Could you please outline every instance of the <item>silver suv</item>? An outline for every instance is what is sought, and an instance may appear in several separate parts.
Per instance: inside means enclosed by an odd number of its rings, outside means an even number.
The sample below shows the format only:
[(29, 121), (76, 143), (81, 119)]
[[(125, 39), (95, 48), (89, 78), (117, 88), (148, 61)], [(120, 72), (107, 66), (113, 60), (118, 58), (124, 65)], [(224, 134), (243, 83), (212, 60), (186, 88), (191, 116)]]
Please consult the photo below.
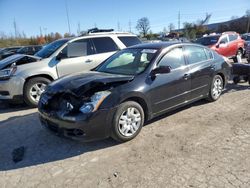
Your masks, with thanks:
[(37, 106), (41, 94), (49, 83), (65, 75), (77, 72), (90, 70), (94, 68), (117, 51), (124, 48), (141, 43), (137, 36), (129, 33), (105, 32), (98, 32), (94, 33), (90, 33), (81, 37), (60, 39), (49, 44), (37, 53), (35, 55), (36, 57), (21, 55), (16, 55), (0, 61), (0, 100), (6, 100), (17, 101), (24, 100), (25, 103), (33, 107)]

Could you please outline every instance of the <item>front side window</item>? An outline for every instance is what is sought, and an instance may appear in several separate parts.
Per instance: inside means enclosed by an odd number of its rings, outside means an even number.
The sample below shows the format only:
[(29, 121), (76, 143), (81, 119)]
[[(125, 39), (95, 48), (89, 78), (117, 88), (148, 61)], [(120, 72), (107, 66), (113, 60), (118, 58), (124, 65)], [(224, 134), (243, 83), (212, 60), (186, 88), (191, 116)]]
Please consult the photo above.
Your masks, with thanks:
[(109, 37), (101, 37), (99, 38), (92, 38), (93, 43), (96, 49), (96, 53), (103, 53), (117, 51), (118, 49), (118, 48), (114, 41)]
[(225, 36), (221, 37), (220, 42), (221, 43), (226, 43), (224, 44), (228, 43), (228, 39), (226, 34)]
[(148, 66), (151, 62), (154, 57), (155, 57), (157, 50), (155, 49), (128, 49), (120, 51), (107, 60), (100, 66), (96, 69), (96, 71), (110, 73), (115, 74), (134, 75), (142, 73)]
[(185, 62), (183, 54), (183, 50), (180, 46), (179, 48), (175, 48), (170, 51), (163, 57), (159, 63), (159, 66), (170, 66), (171, 69), (175, 69), (180, 67), (185, 66)]
[(91, 43), (92, 42), (88, 39), (81, 39), (68, 44), (64, 49), (63, 52), (64, 55), (65, 53), (67, 57), (70, 58), (79, 57), (83, 56), (92, 55), (94, 52)]
[(185, 54), (190, 65), (191, 64), (192, 64), (208, 60), (208, 59), (204, 50), (204, 48), (196, 46), (185, 46)]

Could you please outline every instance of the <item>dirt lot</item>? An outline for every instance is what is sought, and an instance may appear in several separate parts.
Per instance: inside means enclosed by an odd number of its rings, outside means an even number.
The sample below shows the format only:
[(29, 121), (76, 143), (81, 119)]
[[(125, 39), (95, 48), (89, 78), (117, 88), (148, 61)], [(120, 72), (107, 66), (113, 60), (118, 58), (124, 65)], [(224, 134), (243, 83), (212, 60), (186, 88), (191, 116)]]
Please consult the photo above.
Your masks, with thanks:
[[(90, 143), (79, 143), (69, 140), (60, 138), (51, 134), (40, 126), (36, 109), (28, 109), (21, 106), (10, 107), (0, 102), (0, 187), (103, 187), (204, 187), (250, 187), (250, 91), (250, 87), (246, 84), (235, 85), (229, 84), (227, 89), (219, 101), (212, 103), (202, 101), (168, 114), (148, 123), (137, 138), (124, 144), (118, 144), (111, 139)], [(12, 162), (12, 150), (23, 146), (25, 150), (23, 160), (17, 163)]]

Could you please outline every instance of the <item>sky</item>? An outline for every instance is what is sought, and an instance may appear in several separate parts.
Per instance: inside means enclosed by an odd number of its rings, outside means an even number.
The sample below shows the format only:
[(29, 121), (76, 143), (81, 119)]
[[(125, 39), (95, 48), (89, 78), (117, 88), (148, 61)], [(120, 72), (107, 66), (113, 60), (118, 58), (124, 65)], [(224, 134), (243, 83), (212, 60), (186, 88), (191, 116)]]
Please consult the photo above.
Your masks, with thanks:
[(58, 32), (62, 34), (69, 32), (66, 7), (68, 8), (68, 13), (70, 29), (71, 33), (77, 34), (78, 27), (81, 30), (86, 30), (96, 26), (99, 28), (112, 28), (116, 30), (127, 31), (138, 32), (135, 28), (137, 20), (143, 17), (147, 17), (150, 22), (151, 30), (154, 32), (158, 32), (162, 31), (164, 27), (168, 28), (169, 23), (174, 23), (176, 30), (178, 27), (178, 13), (180, 10), (180, 22), (181, 27), (184, 22), (194, 22), (205, 17), (206, 13), (210, 13), (213, 15), (208, 23), (215, 23), (229, 20), (232, 16), (236, 16), (240, 17), (244, 15), (247, 9), (250, 9), (250, 0), (174, 0), (125, 0), (121, 1), (115, 0), (0, 0), (0, 32), (9, 35), (14, 35), (14, 19), (19, 33), (24, 33), (28, 36), (35, 36), (41, 34), (39, 33), (46, 34), (52, 32)]

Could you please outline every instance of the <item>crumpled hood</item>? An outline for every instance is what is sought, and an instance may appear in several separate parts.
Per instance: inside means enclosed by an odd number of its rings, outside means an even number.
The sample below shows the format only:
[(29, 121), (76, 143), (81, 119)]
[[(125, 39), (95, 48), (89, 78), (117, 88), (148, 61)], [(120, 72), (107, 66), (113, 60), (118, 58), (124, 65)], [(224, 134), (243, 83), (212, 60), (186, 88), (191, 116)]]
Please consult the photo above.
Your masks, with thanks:
[(34, 58), (38, 60), (42, 58), (40, 58), (35, 56), (33, 56), (22, 54), (16, 54), (11, 56), (10, 56), (0, 61), (0, 70), (8, 66), (9, 65), (10, 65), (15, 62), (26, 56), (29, 56)]
[(113, 83), (130, 81), (133, 80), (134, 76), (128, 75), (121, 75), (105, 73), (92, 71), (87, 71), (89, 72), (84, 72), (71, 75), (65, 76), (55, 81), (49, 85), (46, 91), (49, 93), (53, 93), (69, 91), (75, 94), (75, 95), (79, 95), (93, 88), (94, 87), (98, 87), (99, 85), (103, 85)]

